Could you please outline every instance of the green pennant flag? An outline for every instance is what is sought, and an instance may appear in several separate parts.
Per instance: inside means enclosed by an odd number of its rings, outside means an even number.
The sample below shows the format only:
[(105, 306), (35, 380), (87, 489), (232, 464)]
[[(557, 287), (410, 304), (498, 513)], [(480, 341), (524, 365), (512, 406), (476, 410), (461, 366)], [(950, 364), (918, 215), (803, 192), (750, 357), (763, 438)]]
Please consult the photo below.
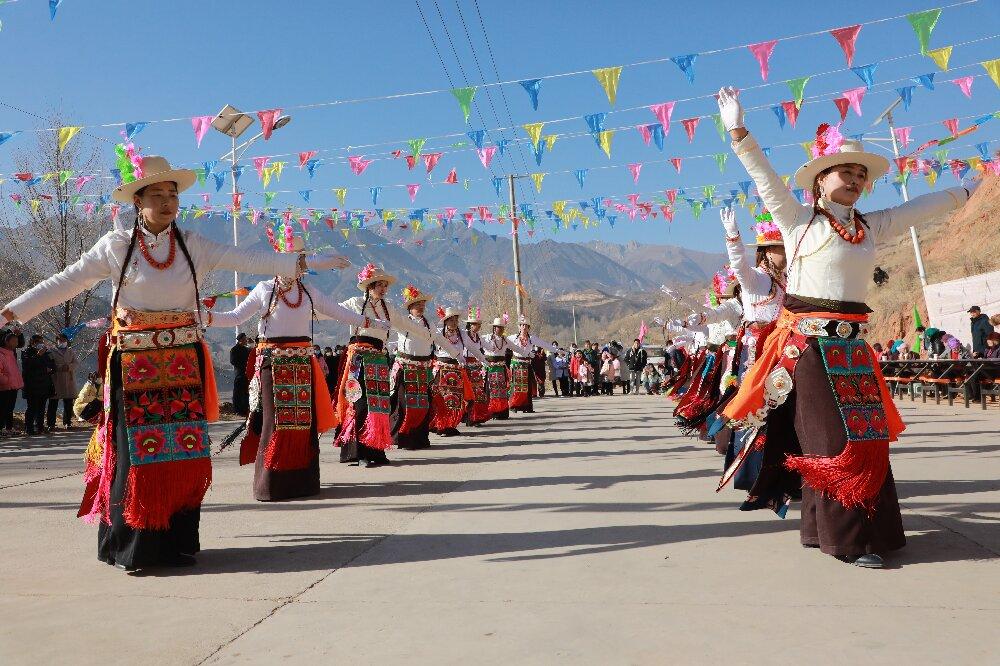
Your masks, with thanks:
[(62, 170), (58, 172), (59, 178), (59, 184), (60, 186), (64, 185), (73, 174), (73, 170)]
[(692, 201), (691, 206), (692, 213), (696, 219), (700, 219), (703, 209), (703, 202), (699, 201)]
[(914, 327), (919, 328), (923, 327), (922, 320), (918, 309), (916, 305), (914, 305), (913, 308)]
[(276, 195), (276, 192), (268, 192), (264, 191), (264, 202), (265, 206), (270, 205)]
[(197, 181), (200, 185), (205, 185), (206, 174), (205, 169), (201, 167), (194, 169), (196, 175)]
[(719, 153), (714, 155), (714, 158), (719, 168), (721, 174), (724, 172), (726, 163), (728, 159), (729, 155), (728, 153)]
[(408, 144), (411, 150), (411, 155), (414, 159), (418, 158), (421, 154), (422, 148), (425, 143), (425, 138), (420, 138), (418, 139), (411, 139), (407, 141)]
[(728, 139), (726, 130), (721, 118), (721, 114), (712, 114), (711, 117), (714, 123), (717, 132), (722, 142), (728, 143)]
[(459, 103), (464, 116), (465, 123), (468, 123), (470, 114), (471, 104), (477, 88), (473, 86), (457, 88), (451, 90), (453, 95)]
[(703, 192), (706, 199), (711, 199), (714, 195), (716, 189), (716, 185), (707, 185), (703, 187)]
[(801, 108), (803, 99), (804, 89), (810, 78), (811, 77), (807, 76), (787, 81), (786, 82), (792, 93), (796, 108)]
[(619, 79), (622, 70), (622, 66), (618, 66), (591, 70), (601, 85), (612, 107), (615, 105)]
[(938, 8), (910, 14), (907, 17), (919, 41), (921, 54), (926, 55), (929, 41), (932, 32), (940, 16), (942, 10)]

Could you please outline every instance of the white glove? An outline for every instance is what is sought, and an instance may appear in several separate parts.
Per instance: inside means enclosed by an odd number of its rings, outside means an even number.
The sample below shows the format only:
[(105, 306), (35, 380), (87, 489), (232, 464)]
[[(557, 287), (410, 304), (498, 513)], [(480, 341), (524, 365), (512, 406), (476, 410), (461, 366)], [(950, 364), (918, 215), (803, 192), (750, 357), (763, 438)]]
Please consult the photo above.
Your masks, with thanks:
[(677, 329), (681, 329), (684, 327), (684, 323), (678, 319), (673, 319), (668, 322), (668, 325), (672, 328)]
[(742, 106), (738, 99), (738, 93), (733, 87), (722, 87), (718, 94), (718, 103), (721, 119), (727, 131), (732, 131), (736, 129), (744, 127), (743, 118), (744, 114)]
[(389, 331), (391, 326), (390, 323), (380, 319), (374, 319), (369, 321), (370, 328), (375, 328), (384, 331)]
[(335, 254), (331, 252), (320, 252), (314, 255), (306, 257), (307, 268), (315, 270), (343, 269), (349, 266), (351, 262), (346, 256)]
[(740, 234), (739, 229), (736, 221), (735, 210), (731, 208), (722, 208), (720, 211), (720, 217), (725, 230), (727, 239), (732, 238), (737, 238)]
[(688, 327), (699, 326), (703, 321), (703, 316), (700, 312), (689, 316), (685, 321), (685, 326)]

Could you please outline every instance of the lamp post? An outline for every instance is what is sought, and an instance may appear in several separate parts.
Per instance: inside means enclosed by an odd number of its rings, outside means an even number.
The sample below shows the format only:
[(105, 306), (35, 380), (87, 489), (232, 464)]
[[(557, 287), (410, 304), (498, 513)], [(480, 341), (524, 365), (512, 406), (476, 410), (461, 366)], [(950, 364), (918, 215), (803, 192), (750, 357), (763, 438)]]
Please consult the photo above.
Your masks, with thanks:
[(517, 227), (516, 216), (515, 190), (514, 185), (515, 178), (523, 178), (527, 176), (509, 174), (508, 179), (512, 226), (514, 227), (512, 235), (512, 244), (514, 267), (515, 291), (515, 301), (517, 314), (519, 318), (523, 314), (522, 287), (520, 258), (519, 245), (519, 235)]
[[(229, 160), (231, 169), (231, 192), (234, 204), (239, 193), (238, 188), (238, 161), (250, 146), (263, 136), (264, 132), (259, 132), (255, 136), (237, 146), (237, 139), (250, 128), (254, 121), (252, 117), (227, 104), (217, 115), (211, 124), (213, 128), (230, 137), (232, 149), (218, 159), (223, 160)], [(239, 244), (238, 222), (239, 218), (238, 212), (234, 207), (233, 214), (233, 242), (236, 248)], [(291, 116), (284, 115), (275, 120), (273, 131), (282, 128), (291, 121)], [(234, 291), (239, 290), (240, 286), (239, 272), (234, 270)], [(239, 303), (239, 297), (234, 294), (235, 303)]]
[[(894, 158), (900, 158), (898, 141), (895, 134), (895, 129), (892, 112), (902, 101), (901, 96), (887, 107), (876, 119), (873, 123), (873, 127), (886, 120)], [(919, 276), (922, 286), (926, 287), (928, 283), (917, 233), (914, 227), (910, 226), (909, 230), (914, 249)], [(900, 183), (900, 189), (904, 202), (910, 201), (905, 176)], [(868, 139), (873, 142), (878, 141), (883, 142), (887, 139)]]

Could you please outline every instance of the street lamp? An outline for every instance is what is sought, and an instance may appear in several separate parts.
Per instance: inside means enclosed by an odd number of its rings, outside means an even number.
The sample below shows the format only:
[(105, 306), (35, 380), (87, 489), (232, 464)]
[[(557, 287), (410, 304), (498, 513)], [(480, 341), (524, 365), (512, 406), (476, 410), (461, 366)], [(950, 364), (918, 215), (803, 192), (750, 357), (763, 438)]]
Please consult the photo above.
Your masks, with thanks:
[[(886, 108), (875, 120), (872, 124), (873, 127), (886, 120), (894, 158), (900, 158), (898, 141), (896, 137), (892, 112), (903, 100), (899, 96), (895, 101)], [(922, 286), (927, 287), (927, 279), (920, 248), (918, 236), (914, 226), (909, 227), (917, 264), (919, 276)], [(910, 200), (906, 180), (904, 176), (900, 183), (900, 190), (905, 203)], [(886, 141), (886, 139), (877, 138), (868, 141)]]
[[(229, 160), (231, 167), (232, 193), (234, 202), (238, 193), (237, 180), (237, 167), (239, 159), (253, 143), (263, 136), (265, 132), (260, 132), (238, 146), (236, 140), (253, 125), (253, 118), (232, 106), (227, 104), (217, 115), (212, 122), (212, 127), (231, 138), (232, 146), (230, 151), (219, 158), (221, 160)], [(239, 242), (238, 231), (238, 217), (237, 212), (234, 208), (233, 215), (233, 244), (238, 247)], [(282, 128), (291, 121), (291, 116), (284, 115), (275, 120), (273, 131)], [(234, 290), (239, 290), (240, 286), (239, 272), (234, 270)], [(234, 294), (235, 303), (239, 303), (239, 297)]]

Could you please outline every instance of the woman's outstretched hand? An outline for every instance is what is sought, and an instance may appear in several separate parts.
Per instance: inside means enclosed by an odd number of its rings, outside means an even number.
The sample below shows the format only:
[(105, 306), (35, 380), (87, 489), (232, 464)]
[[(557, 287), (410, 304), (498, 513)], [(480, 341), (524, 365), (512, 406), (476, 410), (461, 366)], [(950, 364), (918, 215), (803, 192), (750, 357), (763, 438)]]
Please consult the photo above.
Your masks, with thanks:
[(725, 230), (727, 239), (731, 239), (738, 238), (740, 234), (737, 223), (734, 209), (730, 208), (722, 208), (720, 211), (720, 217)]
[(741, 104), (738, 99), (738, 91), (732, 87), (724, 87), (719, 90), (717, 97), (721, 120), (724, 125), (726, 130), (730, 132), (731, 136), (734, 140), (740, 140), (745, 136), (747, 132), (744, 125), (744, 112)]

